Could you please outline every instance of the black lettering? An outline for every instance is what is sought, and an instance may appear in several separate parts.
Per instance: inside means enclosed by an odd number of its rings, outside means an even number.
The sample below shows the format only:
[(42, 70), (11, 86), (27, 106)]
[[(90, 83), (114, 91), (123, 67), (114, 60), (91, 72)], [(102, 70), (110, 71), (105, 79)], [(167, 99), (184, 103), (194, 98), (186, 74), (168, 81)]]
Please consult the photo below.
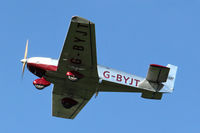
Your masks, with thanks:
[(76, 32), (82, 34), (83, 36), (87, 36), (87, 32), (77, 30)]
[(83, 40), (77, 37), (75, 37), (74, 40), (74, 42), (85, 42), (85, 40)]
[(71, 61), (71, 63), (76, 64), (81, 64), (83, 62), (79, 59), (76, 59), (72, 58)]
[(74, 45), (73, 48), (75, 50), (84, 51), (84, 47), (82, 46)]
[(88, 28), (88, 25), (84, 25), (80, 23), (78, 23), (77, 27), (80, 28), (78, 27)]

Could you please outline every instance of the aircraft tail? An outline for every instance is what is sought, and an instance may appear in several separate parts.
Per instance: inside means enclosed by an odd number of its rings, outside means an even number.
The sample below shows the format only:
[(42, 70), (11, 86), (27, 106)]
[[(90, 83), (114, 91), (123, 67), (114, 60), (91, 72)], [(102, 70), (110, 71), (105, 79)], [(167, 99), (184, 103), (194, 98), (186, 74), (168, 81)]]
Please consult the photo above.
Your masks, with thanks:
[(160, 90), (160, 92), (173, 92), (174, 88), (175, 78), (176, 78), (176, 74), (178, 67), (170, 64), (168, 64), (167, 67), (170, 68), (170, 69), (167, 80), (164, 84), (163, 82), (164, 86), (163, 89)]
[(151, 64), (147, 75), (146, 80), (143, 81), (138, 87), (151, 89), (157, 92), (144, 92), (141, 97), (149, 99), (156, 99), (160, 100), (162, 98), (162, 94), (165, 93), (172, 93), (174, 89), (174, 85), (176, 76), (177, 68), (179, 67), (169, 64), (165, 67), (166, 66), (154, 65), (156, 64)]

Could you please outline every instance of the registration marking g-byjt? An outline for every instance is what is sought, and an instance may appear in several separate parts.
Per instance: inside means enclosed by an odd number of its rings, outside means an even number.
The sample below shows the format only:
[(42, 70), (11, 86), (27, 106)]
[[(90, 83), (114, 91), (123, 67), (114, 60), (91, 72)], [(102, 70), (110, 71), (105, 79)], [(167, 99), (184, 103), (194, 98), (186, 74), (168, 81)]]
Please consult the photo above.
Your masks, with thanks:
[(72, 48), (73, 51), (78, 53), (76, 54), (77, 56), (70, 59), (71, 63), (78, 65), (82, 64), (83, 62), (81, 58), (80, 58), (83, 53), (85, 48), (83, 47), (88, 43), (84, 43), (87, 41), (84, 39), (80, 38), (80, 36), (84, 38), (87, 37), (88, 33), (84, 30), (87, 30), (88, 29), (88, 25), (86, 25), (78, 23), (77, 26), (76, 33), (78, 33), (74, 35), (76, 35), (73, 39), (73, 44), (74, 44)]
[(128, 75), (116, 74), (116, 76), (111, 74), (110, 75), (110, 71), (104, 71), (103, 73), (103, 77), (107, 79), (108, 79), (114, 78), (115, 81), (127, 84), (127, 85), (138, 86), (138, 85), (140, 81), (141, 80), (136, 79), (132, 77), (126, 76)]

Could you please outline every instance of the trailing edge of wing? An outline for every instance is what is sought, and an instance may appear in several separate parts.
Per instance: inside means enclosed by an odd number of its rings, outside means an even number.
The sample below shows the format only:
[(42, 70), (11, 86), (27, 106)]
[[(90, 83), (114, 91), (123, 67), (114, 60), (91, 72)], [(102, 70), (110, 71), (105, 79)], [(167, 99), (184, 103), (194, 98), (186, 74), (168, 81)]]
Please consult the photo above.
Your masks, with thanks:
[(84, 18), (77, 16), (73, 16), (71, 21), (77, 23), (90, 24), (88, 23), (93, 24), (95, 24), (90, 21)]

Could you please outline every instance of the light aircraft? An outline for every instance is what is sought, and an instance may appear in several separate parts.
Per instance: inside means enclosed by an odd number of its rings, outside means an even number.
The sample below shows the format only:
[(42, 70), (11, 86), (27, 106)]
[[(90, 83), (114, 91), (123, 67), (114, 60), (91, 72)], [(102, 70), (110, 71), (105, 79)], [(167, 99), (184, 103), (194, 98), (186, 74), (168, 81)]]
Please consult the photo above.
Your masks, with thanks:
[(97, 65), (96, 49), (95, 30), (95, 24), (90, 21), (80, 17), (75, 16), (72, 17), (68, 32), (59, 60), (49, 58), (39, 57), (35, 57), (27, 58), (28, 44), (28, 40), (27, 40), (24, 58), (20, 61), (23, 63), (22, 73), (22, 77), (24, 74), (25, 66), (34, 74), (40, 78), (33, 81), (33, 85), (39, 90), (43, 89), (51, 84), (54, 84), (52, 98), (52, 114), (53, 116), (71, 119), (74, 119), (76, 116), (91, 98), (94, 94), (98, 95), (98, 92), (136, 92), (141, 93), (141, 97), (149, 99), (161, 99), (163, 93), (170, 93), (174, 90), (174, 85), (177, 68), (178, 67), (170, 64), (164, 66), (153, 64), (150, 65), (146, 78), (141, 77), (123, 72), (110, 68), (99, 65)]

